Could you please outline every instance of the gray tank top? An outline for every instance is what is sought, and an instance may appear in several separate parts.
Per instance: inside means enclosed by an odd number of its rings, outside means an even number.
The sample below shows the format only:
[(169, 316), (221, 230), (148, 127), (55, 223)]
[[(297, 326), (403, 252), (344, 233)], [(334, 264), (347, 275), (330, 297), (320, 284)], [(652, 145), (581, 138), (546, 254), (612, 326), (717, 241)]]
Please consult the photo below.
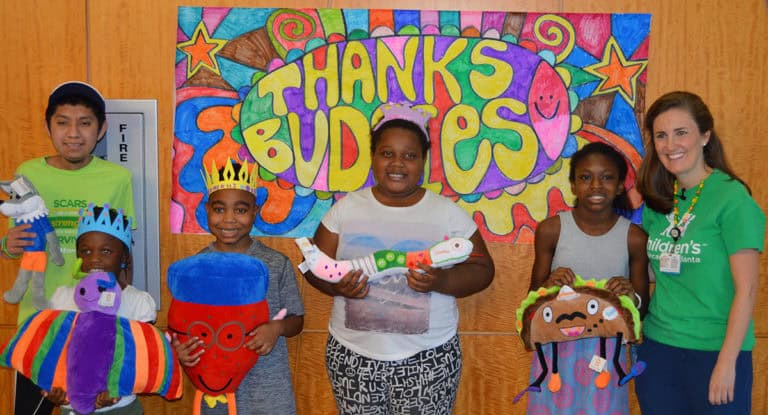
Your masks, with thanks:
[(572, 211), (559, 213), (560, 223), (560, 233), (552, 263), (552, 270), (561, 267), (571, 268), (574, 272), (586, 279), (608, 279), (614, 276), (620, 276), (629, 277), (629, 267), (628, 234), (631, 222), (624, 217), (620, 217), (616, 223), (607, 233), (597, 236), (588, 235), (581, 231), (573, 219)]

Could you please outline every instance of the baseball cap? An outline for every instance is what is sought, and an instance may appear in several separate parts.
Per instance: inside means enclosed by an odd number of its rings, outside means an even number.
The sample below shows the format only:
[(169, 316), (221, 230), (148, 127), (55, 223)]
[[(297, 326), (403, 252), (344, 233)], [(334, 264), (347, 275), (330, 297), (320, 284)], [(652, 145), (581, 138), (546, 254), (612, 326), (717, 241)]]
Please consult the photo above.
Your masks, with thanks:
[(99, 91), (94, 87), (87, 83), (79, 81), (67, 81), (55, 87), (49, 97), (48, 104), (49, 108), (56, 104), (59, 101), (66, 97), (76, 95), (82, 96), (93, 102), (103, 114), (105, 111), (105, 102), (103, 97)]

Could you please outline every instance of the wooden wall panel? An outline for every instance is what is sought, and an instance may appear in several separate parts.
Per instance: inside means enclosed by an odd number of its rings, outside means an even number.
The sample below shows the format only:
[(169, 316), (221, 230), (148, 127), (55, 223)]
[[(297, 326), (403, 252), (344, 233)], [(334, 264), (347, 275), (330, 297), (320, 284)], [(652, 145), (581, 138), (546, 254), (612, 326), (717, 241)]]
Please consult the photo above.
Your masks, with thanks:
[[(11, 370), (3, 368), (0, 368), (0, 413), (8, 414), (12, 414), (13, 397), (14, 399), (15, 372)], [(15, 326), (2, 326), (0, 329), (0, 344), (4, 344), (13, 334), (15, 330)]]
[(488, 247), (495, 264), (496, 272), (493, 282), (489, 288), (473, 296), (459, 299), (460, 316), (459, 331), (464, 332), (483, 332), (505, 334), (515, 333), (515, 311), (526, 294), (530, 281), (530, 271), (532, 266), (534, 249), (532, 245), (512, 245), (497, 243), (488, 243)]
[[(86, 32), (85, 3), (81, 0), (40, 0), (33, 5), (28, 2), (0, 1), (0, 18), (4, 32), (0, 48), (4, 63), (0, 67), (0, 178), (6, 180), (11, 178), (17, 166), (24, 160), (49, 154), (53, 151), (46, 132), (44, 114), (48, 95), (53, 87), (64, 81), (72, 79), (87, 79), (86, 52), (85, 46)], [(0, 369), (0, 413), (7, 414), (12, 413), (15, 373), (8, 369)], [(17, 306), (0, 301), (0, 344), (4, 344), (14, 332), (17, 318)], [(4, 291), (10, 287), (17, 273), (18, 261), (0, 260), (0, 290)], [(0, 217), (0, 235), (6, 235), (7, 223), (4, 217)]]
[[(51, 87), (67, 79), (89, 79), (111, 98), (158, 99), (158, 139), (161, 240), (161, 273), (174, 261), (193, 254), (212, 240), (208, 235), (170, 235), (168, 222), (174, 105), (173, 55), (177, 5), (209, 5), (207, 1), (161, 2), (147, 0), (88, 1), (84, 0), (42, 0), (34, 2), (0, 2), (0, 17), (6, 30), (0, 49), (8, 59), (0, 72), (0, 173), (7, 178), (22, 160), (50, 153), (51, 147), (44, 130), (43, 111)], [(768, 178), (764, 175), (764, 159), (768, 156), (766, 102), (768, 76), (762, 67), (768, 54), (768, 16), (764, 0), (731, 1), (715, 0), (702, 9), (700, 0), (665, 1), (661, 0), (507, 1), (501, 0), (390, 0), (385, 7), (414, 9), (543, 11), (564, 12), (647, 12), (653, 15), (646, 103), (668, 90), (687, 89), (699, 93), (709, 103), (735, 170), (752, 186), (754, 196), (763, 207), (768, 207)], [(526, 385), (530, 354), (524, 352), (514, 329), (514, 312), (527, 288), (533, 253), (532, 246), (492, 243), (488, 245), (497, 267), (496, 279), (489, 290), (459, 301), (461, 318), (459, 327), (464, 355), (464, 368), (455, 414), (524, 414), (524, 401), (513, 406), (510, 399)], [(324, 350), (331, 299), (298, 279), (306, 309), (305, 332), (288, 342), (299, 414), (330, 414), (335, 410), (324, 366)], [(768, 313), (768, 284), (762, 284), (758, 296), (756, 325), (759, 339), (755, 352), (754, 413), (768, 413)], [(328, 0), (324, 1), (236, 1), (238, 7), (383, 7), (379, 1)], [(187, 381), (183, 400), (170, 403), (158, 397), (141, 397), (148, 414), (189, 414), (193, 389)], [(6, 342), (15, 327), (16, 307), (4, 304), (0, 306), (0, 343)], [(0, 413), (11, 413), (12, 372), (0, 369)], [(294, 243), (289, 239), (267, 238), (263, 242), (287, 254), (297, 264), (301, 259)], [(17, 269), (14, 262), (0, 261), (1, 289), (9, 286)], [(165, 327), (169, 294), (163, 284), (158, 326)], [(761, 257), (761, 275), (768, 273), (768, 256)], [(633, 396), (632, 415), (640, 414)], [(0, 233), (5, 234), (6, 223), (0, 219)]]
[(335, 402), (326, 372), (324, 355), (327, 338), (327, 331), (317, 331), (313, 330), (302, 333), (301, 338), (302, 347), (299, 356), (299, 361), (293, 376), (297, 406), (297, 414), (331, 414), (335, 412)]
[(465, 334), (461, 336), (462, 354), (462, 372), (455, 410), (457, 414), (489, 415), (502, 414), (525, 414), (526, 400), (522, 400), (516, 404), (512, 403), (513, 398), (522, 390), (528, 386), (528, 376), (531, 354), (525, 352), (522, 343), (516, 335), (493, 335), (482, 333), (478, 334)]
[(761, 336), (757, 341), (753, 354), (754, 379), (753, 380), (753, 396), (752, 414), (768, 414), (768, 338)]
[[(3, 39), (0, 43), (0, 54), (4, 57), (0, 72), (0, 177), (4, 180), (11, 179), (16, 168), (23, 160), (48, 154), (54, 151), (47, 135), (44, 115), (48, 95), (53, 87), (68, 79), (86, 79), (85, 21), (85, 10), (83, 1), (67, 1), (47, 0), (35, 3), (40, 7), (31, 7), (29, 2), (0, 2), (0, 20), (4, 29)], [(7, 290), (15, 278), (18, 261), (0, 260), (0, 290)], [(0, 324), (15, 325), (17, 316), (17, 307), (0, 302)], [(0, 235), (5, 235), (8, 223), (3, 216), (0, 220)]]
[(82, 0), (75, 1), (41, 0), (32, 8), (28, 2), (0, 2), (0, 19), (4, 29), (3, 40), (0, 44), (0, 51), (5, 58), (0, 73), (0, 139), (5, 150), (0, 153), (0, 171), (4, 178), (13, 173), (18, 162), (53, 151), (45, 131), (44, 114), (48, 95), (54, 86), (69, 79), (83, 79), (87, 78), (85, 39), (85, 9)]

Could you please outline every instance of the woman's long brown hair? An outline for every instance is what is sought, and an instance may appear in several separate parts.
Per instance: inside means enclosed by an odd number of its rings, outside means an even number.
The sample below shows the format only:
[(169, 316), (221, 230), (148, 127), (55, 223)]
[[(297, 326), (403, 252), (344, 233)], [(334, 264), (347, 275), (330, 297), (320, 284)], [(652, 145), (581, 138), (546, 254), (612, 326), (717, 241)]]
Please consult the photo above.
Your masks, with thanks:
[(645, 147), (646, 153), (639, 171), (637, 181), (637, 188), (643, 197), (647, 207), (659, 212), (668, 213), (672, 210), (673, 200), (673, 185), (675, 178), (661, 163), (655, 149), (653, 133), (653, 125), (656, 118), (661, 114), (671, 109), (676, 108), (684, 110), (691, 114), (698, 127), (700, 133), (710, 132), (709, 142), (702, 148), (706, 165), (720, 170), (741, 183), (751, 192), (746, 183), (735, 174), (727, 161), (722, 143), (715, 131), (713, 117), (707, 106), (698, 95), (684, 91), (674, 91), (661, 96), (651, 105), (647, 112), (644, 123), (646, 135)]

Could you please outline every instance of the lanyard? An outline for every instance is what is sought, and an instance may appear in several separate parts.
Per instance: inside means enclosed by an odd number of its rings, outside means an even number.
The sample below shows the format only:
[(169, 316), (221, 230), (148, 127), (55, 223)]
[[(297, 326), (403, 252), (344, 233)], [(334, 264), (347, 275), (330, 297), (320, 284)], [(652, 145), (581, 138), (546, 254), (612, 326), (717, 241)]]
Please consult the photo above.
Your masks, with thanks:
[[(673, 191), (673, 223), (674, 227), (670, 230), (670, 235), (676, 244), (678, 240), (682, 235), (682, 231), (679, 224), (680, 224), (678, 190), (678, 181), (674, 180)], [(685, 214), (682, 219), (683, 222), (687, 222), (694, 208), (698, 201), (704, 185), (705, 176), (699, 184), (696, 192)]]

